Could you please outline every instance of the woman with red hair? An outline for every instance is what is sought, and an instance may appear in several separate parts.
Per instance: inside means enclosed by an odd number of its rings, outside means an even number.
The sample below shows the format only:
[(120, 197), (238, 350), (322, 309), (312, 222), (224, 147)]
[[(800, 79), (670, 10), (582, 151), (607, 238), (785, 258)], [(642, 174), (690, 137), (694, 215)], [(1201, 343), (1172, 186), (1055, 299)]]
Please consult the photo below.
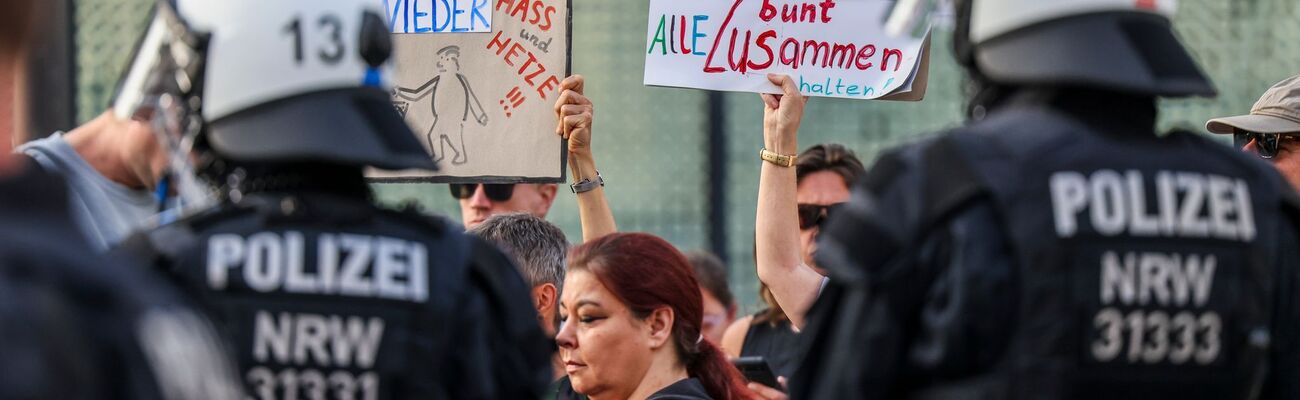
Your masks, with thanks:
[(572, 250), (560, 302), (562, 326), (556, 338), (567, 374), (575, 390), (594, 400), (613, 399), (697, 399), (732, 400), (749, 398), (750, 394), (741, 376), (717, 346), (701, 337), (703, 306), (699, 287), (688, 260), (669, 243), (652, 235), (640, 233), (616, 233), (590, 241)]

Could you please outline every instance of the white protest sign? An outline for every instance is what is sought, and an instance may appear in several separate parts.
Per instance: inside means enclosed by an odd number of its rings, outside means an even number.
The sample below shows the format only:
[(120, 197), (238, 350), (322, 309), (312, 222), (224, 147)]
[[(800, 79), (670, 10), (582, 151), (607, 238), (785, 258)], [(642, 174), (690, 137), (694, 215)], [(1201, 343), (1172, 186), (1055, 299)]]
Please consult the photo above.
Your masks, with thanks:
[[(558, 98), (560, 82), (567, 75), (569, 59), (569, 0), (386, 0), (393, 31), (405, 31), (404, 13), (410, 13), (412, 34), (394, 34), (396, 73), (393, 80), (392, 103), (403, 116), (439, 167), (439, 171), (369, 171), (369, 176), (374, 180), (462, 183), (560, 182), (564, 179), (565, 143), (554, 131), (557, 122), (553, 107)], [(433, 18), (433, 24), (413, 21), (423, 18)], [(450, 23), (440, 19), (451, 9)], [(456, 31), (457, 27), (480, 31)]]
[(385, 0), (385, 7), (389, 16), (389, 24), (393, 33), (430, 33), (453, 32), (491, 32), (492, 13), (491, 0)]
[(780, 93), (766, 78), (768, 73), (790, 74), (804, 95), (859, 99), (891, 99), (918, 100), (923, 96), (927, 71), (928, 37), (892, 36), (885, 33), (884, 21), (894, 2), (885, 0), (743, 0), (721, 1), (679, 0), (650, 0), (644, 82), (648, 85), (765, 93)]

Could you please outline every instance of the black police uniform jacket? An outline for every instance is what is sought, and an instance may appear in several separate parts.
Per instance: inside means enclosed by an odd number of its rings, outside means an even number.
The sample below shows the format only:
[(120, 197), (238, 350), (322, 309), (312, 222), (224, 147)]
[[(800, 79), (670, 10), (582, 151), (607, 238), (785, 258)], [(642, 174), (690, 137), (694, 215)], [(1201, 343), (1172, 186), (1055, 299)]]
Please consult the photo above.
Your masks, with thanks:
[(58, 177), (41, 171), (33, 161), (27, 160), (24, 172), (0, 180), (0, 399), (240, 399), (240, 393), (233, 369), (209, 323), (182, 302), (170, 286), (140, 268), (94, 252), (72, 221), (65, 183)]
[(1153, 134), (1154, 104), (1108, 104), (1107, 96), (1080, 96), (1061, 103), (1018, 102), (973, 125), (883, 155), (821, 235), (818, 260), (830, 272), (830, 283), (811, 311), (805, 335), (807, 357), (792, 381), (793, 396), (815, 399), (875, 398), (1064, 399), (1193, 399), (1300, 398), (1300, 307), (1297, 303), (1300, 269), (1292, 191), (1267, 164), (1196, 134), (1177, 132), (1161, 137)]
[(516, 268), (496, 249), (466, 235), (446, 221), (412, 212), (378, 209), (362, 196), (260, 193), (245, 196), (238, 204), (223, 204), (215, 209), (130, 239), (123, 249), (143, 257), (197, 298), (213, 316), (237, 360), (245, 384), (253, 398), (376, 399), (475, 399), (538, 398), (549, 380), (549, 350), (529, 301), (528, 288)]

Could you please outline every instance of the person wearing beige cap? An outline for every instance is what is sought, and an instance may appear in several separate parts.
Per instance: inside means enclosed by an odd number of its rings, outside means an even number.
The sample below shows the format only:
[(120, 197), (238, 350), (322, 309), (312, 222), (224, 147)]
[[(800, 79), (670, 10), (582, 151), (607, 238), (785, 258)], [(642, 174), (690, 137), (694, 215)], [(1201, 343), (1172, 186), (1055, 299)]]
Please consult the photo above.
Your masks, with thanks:
[(1213, 119), (1207, 122), (1206, 129), (1215, 134), (1233, 134), (1235, 146), (1270, 161), (1294, 188), (1300, 188), (1300, 143), (1296, 139), (1300, 132), (1300, 74), (1286, 79), (1272, 86), (1254, 105), (1248, 115), (1243, 115)]

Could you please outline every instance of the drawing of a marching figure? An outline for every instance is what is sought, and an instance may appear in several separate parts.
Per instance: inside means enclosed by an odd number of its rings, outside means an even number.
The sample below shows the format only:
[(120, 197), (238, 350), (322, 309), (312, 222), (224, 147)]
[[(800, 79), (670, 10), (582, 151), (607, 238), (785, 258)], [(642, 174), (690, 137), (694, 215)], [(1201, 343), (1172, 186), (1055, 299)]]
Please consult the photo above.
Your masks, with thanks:
[[(472, 114), (478, 125), (486, 126), (488, 119), (486, 113), (465, 76), (460, 73), (460, 50), (458, 46), (447, 46), (438, 51), (436, 65), (437, 75), (417, 88), (397, 87), (392, 94), (413, 103), (428, 97), (433, 98), (430, 102), (433, 118), (425, 137), (427, 146), (434, 154), (434, 162), (441, 162), (447, 154), (448, 148), (454, 153), (451, 163), (455, 165), (465, 164), (468, 160), (464, 137), (464, 129)], [(462, 120), (443, 121), (443, 116), (454, 116), (456, 111), (461, 111)], [(439, 90), (442, 82), (453, 82), (451, 90)], [(455, 90), (458, 85), (460, 90)]]

